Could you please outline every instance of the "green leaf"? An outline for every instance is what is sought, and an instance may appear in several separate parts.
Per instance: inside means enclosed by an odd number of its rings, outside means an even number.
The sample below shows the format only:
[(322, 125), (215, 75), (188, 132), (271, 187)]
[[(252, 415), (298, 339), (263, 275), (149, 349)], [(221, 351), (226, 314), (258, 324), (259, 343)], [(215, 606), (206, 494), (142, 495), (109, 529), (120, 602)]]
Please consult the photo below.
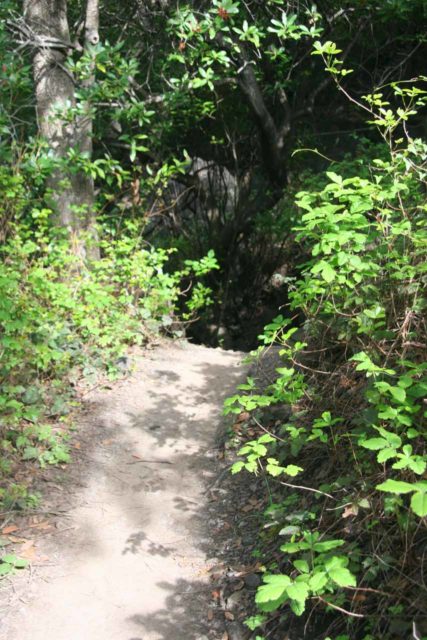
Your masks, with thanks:
[(16, 555), (12, 554), (6, 554), (8, 555), (4, 555), (1, 559), (2, 562), (14, 565), (18, 559)]
[(406, 494), (414, 491), (415, 489), (414, 485), (403, 481), (398, 481), (391, 479), (389, 479), (382, 483), (376, 486), (376, 490), (383, 491), (399, 495), (402, 494)]
[(309, 581), (309, 586), (312, 591), (315, 592), (321, 591), (328, 581), (328, 577), (326, 573), (322, 571), (322, 572), (317, 573), (312, 576), (311, 577)]
[(308, 542), (302, 541), (300, 542), (292, 542), (281, 545), (280, 550), (286, 553), (295, 553), (301, 550), (305, 550), (310, 549), (310, 545)]
[(326, 174), (327, 176), (332, 182), (341, 186), (343, 184), (343, 180), (342, 176), (338, 175), (335, 173), (331, 171), (327, 171)]
[(321, 552), (325, 552), (339, 547), (341, 546), (346, 542), (343, 540), (331, 540), (327, 541), (323, 541), (317, 542), (313, 545), (313, 549), (316, 551)]
[(295, 615), (299, 617), (300, 616), (304, 613), (305, 609), (305, 601), (293, 600), (291, 600), (290, 605), (291, 608)]
[(359, 444), (363, 447), (370, 450), (379, 450), (388, 447), (388, 441), (383, 438), (371, 438), (371, 439), (360, 441)]
[(392, 448), (385, 448), (380, 451), (377, 456), (377, 460), (379, 463), (383, 463), (392, 458), (396, 457), (397, 451), (396, 453), (396, 449)]
[(325, 568), (329, 576), (334, 582), (340, 586), (356, 586), (356, 578), (346, 567), (348, 564), (348, 558), (343, 556), (334, 556), (325, 563)]
[(411, 501), (411, 508), (414, 513), (420, 517), (427, 517), (427, 492), (420, 491), (413, 494)]
[(17, 558), (17, 559), (14, 564), (15, 568), (20, 569), (25, 568), (27, 567), (29, 563), (28, 560), (21, 558)]
[(288, 596), (293, 600), (295, 600), (301, 603), (304, 603), (308, 597), (309, 593), (309, 588), (307, 584), (303, 582), (295, 582), (289, 586), (286, 591)]
[(307, 561), (303, 560), (297, 560), (293, 563), (295, 567), (295, 568), (302, 573), (309, 573), (310, 569)]
[(269, 434), (263, 434), (258, 440), (259, 443), (268, 443), (275, 442), (276, 440), (276, 438), (275, 438)]
[(284, 468), (284, 472), (288, 475), (292, 477), (296, 477), (299, 473), (303, 471), (303, 468), (292, 464), (285, 467)]
[(370, 508), (371, 505), (370, 504), (369, 500), (365, 498), (363, 498), (357, 502), (357, 505), (362, 508)]
[(6, 563), (2, 563), (4, 564), (0, 564), (0, 576), (4, 576), (10, 574), (14, 569), (13, 565)]
[(389, 393), (390, 392), (394, 399), (401, 403), (403, 403), (406, 399), (406, 393), (404, 389), (398, 386), (392, 387), (390, 385), (389, 389)]
[(337, 274), (337, 273), (333, 267), (328, 263), (324, 262), (323, 265), (321, 272), (322, 278), (326, 281), (324, 282), (330, 283), (336, 278)]
[(300, 533), (300, 527), (292, 525), (287, 525), (289, 526), (286, 526), (280, 530), (278, 535), (283, 536), (285, 536), (296, 535)]
[(288, 587), (292, 582), (289, 576), (285, 575), (266, 575), (264, 579), (265, 584), (258, 588), (255, 600), (259, 605), (271, 601), (275, 601), (282, 597), (285, 594)]
[(343, 567), (340, 567), (327, 572), (331, 579), (338, 585), (343, 587), (347, 586), (351, 586), (355, 587), (357, 583), (354, 575), (347, 569)]
[(259, 614), (250, 617), (245, 620), (244, 623), (251, 631), (253, 631), (264, 623), (266, 620), (265, 616)]
[(22, 459), (25, 460), (37, 459), (40, 453), (40, 450), (36, 447), (30, 446), (25, 448), (23, 453), (22, 455)]
[(245, 464), (243, 461), (239, 461), (235, 463), (234, 463), (231, 469), (231, 472), (233, 475), (238, 473), (244, 468)]

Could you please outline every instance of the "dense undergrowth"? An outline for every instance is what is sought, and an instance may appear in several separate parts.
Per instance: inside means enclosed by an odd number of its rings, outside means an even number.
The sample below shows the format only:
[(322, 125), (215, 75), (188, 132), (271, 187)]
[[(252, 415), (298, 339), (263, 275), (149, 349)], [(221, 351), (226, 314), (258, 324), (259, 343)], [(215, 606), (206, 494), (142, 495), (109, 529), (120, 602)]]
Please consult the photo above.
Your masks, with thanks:
[[(295, 229), (296, 237), (308, 257), (290, 291), (289, 317), (305, 318), (302, 329), (280, 315), (262, 334), (260, 352), (278, 348), (283, 360), (275, 382), (264, 392), (258, 389), (256, 379), (249, 379), (242, 392), (226, 401), (226, 413), (252, 412), (251, 423), (260, 437), (249, 440), (239, 452), (241, 457), (232, 470), (264, 475), (270, 503), (260, 523), (260, 558), (266, 567), (263, 582), (255, 597), (260, 614), (247, 621), (251, 628), (260, 630), (257, 638), (278, 637), (281, 633), (335, 640), (368, 640), (427, 637), (425, 552), (427, 535), (426, 368), (426, 249), (427, 245), (425, 191), (427, 147), (421, 140), (409, 139), (394, 141), (400, 115), (389, 110), (386, 117), (380, 94), (367, 100), (379, 103), (378, 115), (373, 117), (387, 141), (380, 156), (370, 164), (368, 174), (351, 176), (348, 163), (327, 173), (322, 187), (299, 193), (296, 202), (301, 218)], [(287, 422), (266, 419), (264, 407), (278, 403), (292, 406), (292, 416)]]
[[(18, 467), (24, 461), (32, 461), (42, 466), (70, 461), (67, 444), (71, 424), (70, 410), (77, 400), (74, 389), (81, 380), (93, 385), (98, 375), (114, 377), (121, 374), (122, 360), (129, 346), (146, 344), (162, 334), (182, 336), (185, 324), (208, 299), (206, 288), (193, 283), (193, 277), (202, 275), (217, 265), (212, 254), (200, 261), (190, 261), (179, 271), (168, 272), (166, 267), (170, 251), (154, 249), (142, 242), (132, 227), (117, 240), (105, 236), (102, 243), (103, 257), (88, 267), (69, 250), (68, 242), (57, 236), (47, 225), (50, 213), (33, 209), (32, 213), (37, 222), (32, 228), (14, 225), (8, 230), (8, 238), (1, 248), (0, 283), (0, 337), (1, 359), (0, 370), (1, 472), (0, 505), (7, 510), (36, 505), (37, 499), (25, 484), (14, 481)], [(187, 290), (180, 321), (177, 315), (177, 303), (183, 296), (182, 283)], [(9, 184), (9, 202), (20, 195), (19, 182), (14, 181), (14, 192)]]

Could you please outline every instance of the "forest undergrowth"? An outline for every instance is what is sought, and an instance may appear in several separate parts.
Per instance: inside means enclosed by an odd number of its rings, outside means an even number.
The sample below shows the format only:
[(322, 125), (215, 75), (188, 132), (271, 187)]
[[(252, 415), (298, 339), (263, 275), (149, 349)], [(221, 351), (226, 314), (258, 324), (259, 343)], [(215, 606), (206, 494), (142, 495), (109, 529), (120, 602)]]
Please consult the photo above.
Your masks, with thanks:
[[(268, 360), (270, 350), (279, 351), (283, 364), (275, 370), (275, 381), (263, 391), (253, 376), (226, 403), (225, 412), (245, 416), (252, 434), (240, 448), (232, 472), (262, 475), (269, 505), (260, 519), (259, 544), (256, 554), (264, 567), (263, 583), (255, 597), (259, 613), (246, 622), (258, 640), (288, 636), (343, 640), (368, 640), (427, 637), (426, 598), (426, 518), (427, 514), (426, 395), (426, 224), (425, 187), (427, 148), (421, 140), (395, 140), (393, 135), (406, 117), (402, 106), (400, 112), (385, 111), (381, 93), (366, 99), (373, 111), (372, 118), (383, 133), (389, 151), (373, 160), (365, 175), (352, 175), (347, 164), (328, 172), (320, 189), (299, 192), (295, 202), (302, 214), (294, 236), (308, 256), (292, 286), (290, 307), (264, 329), (254, 361)], [(397, 95), (419, 104), (425, 94), (421, 89), (395, 86)], [(289, 420), (269, 418), (268, 407), (285, 404), (293, 408)], [(302, 327), (295, 326), (291, 318), (305, 318)]]

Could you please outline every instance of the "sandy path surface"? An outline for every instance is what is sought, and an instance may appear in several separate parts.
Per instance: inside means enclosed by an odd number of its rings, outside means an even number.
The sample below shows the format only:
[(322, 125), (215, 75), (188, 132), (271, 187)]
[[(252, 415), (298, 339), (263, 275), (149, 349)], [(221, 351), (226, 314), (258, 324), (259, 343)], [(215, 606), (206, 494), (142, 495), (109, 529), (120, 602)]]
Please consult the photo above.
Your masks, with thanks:
[(215, 523), (209, 521), (204, 506), (209, 498), (205, 490), (215, 479), (217, 471), (217, 440), (223, 400), (245, 376), (240, 354), (182, 344), (161, 347), (140, 358), (131, 377), (110, 391), (95, 394), (79, 435), (83, 459), (79, 461), (78, 482), (75, 478), (65, 487), (71, 507), (59, 533), (49, 536), (38, 551), (50, 560), (35, 567), (27, 585), (17, 585), (18, 597), (9, 599), (11, 606), (3, 617), (0, 640), (203, 640), (216, 637), (206, 624), (209, 605), (209, 570), (215, 563)]

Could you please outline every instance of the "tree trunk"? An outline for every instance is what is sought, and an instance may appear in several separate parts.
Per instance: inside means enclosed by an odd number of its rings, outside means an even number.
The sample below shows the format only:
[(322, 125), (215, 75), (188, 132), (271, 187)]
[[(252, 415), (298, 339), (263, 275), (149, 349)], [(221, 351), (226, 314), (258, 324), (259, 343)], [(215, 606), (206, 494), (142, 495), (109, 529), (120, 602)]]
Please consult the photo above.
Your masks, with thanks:
[(264, 162), (272, 182), (282, 189), (287, 180), (287, 175), (284, 154), (284, 136), (277, 128), (273, 118), (266, 105), (256, 77), (252, 62), (245, 60), (238, 74), (238, 79), (239, 85), (246, 98), (249, 105), (254, 115), (260, 134), (260, 139)]
[[(90, 157), (92, 153), (92, 118), (88, 107), (83, 116), (69, 118), (69, 109), (75, 107), (74, 80), (66, 68), (67, 45), (71, 47), (67, 13), (67, 0), (24, 0), (24, 17), (27, 24), (35, 35), (33, 65), (38, 123), (39, 131), (48, 144), (54, 158), (63, 164), (54, 170), (48, 181), (49, 199), (58, 224), (68, 231), (73, 251), (83, 259), (96, 259), (99, 255), (95, 225), (93, 179), (81, 171), (69, 170), (66, 158), (70, 149)], [(85, 46), (98, 43), (98, 0), (88, 0)]]

